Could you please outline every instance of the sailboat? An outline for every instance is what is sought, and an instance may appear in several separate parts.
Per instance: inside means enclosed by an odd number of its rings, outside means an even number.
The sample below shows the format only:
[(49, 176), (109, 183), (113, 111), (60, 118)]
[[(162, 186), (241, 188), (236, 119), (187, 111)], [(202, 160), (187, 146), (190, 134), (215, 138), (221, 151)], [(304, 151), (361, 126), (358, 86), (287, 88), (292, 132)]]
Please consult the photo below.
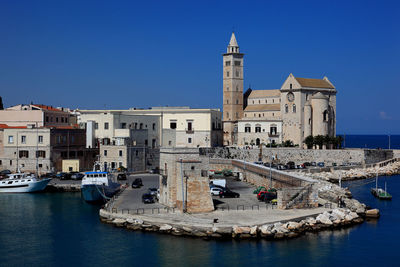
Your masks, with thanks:
[(386, 181), (385, 184), (385, 189), (379, 188), (378, 187), (378, 173), (376, 176), (376, 184), (375, 188), (371, 188), (371, 193), (376, 197), (383, 200), (391, 200), (392, 198), (392, 197), (387, 191)]

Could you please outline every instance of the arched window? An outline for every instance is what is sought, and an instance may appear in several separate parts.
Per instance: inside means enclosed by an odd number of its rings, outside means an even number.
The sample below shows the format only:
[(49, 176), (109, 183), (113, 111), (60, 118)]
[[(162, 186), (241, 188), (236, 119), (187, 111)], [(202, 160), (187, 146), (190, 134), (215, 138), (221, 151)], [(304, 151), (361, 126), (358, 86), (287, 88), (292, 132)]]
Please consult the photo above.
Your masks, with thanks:
[(251, 125), (249, 124), (245, 124), (245, 131), (246, 133), (250, 133), (251, 131)]
[(239, 100), (237, 98), (236, 100), (236, 104), (239, 104)]
[(255, 131), (256, 133), (259, 132), (257, 133), (261, 132), (261, 125), (260, 124), (256, 124), (255, 127)]
[(293, 104), (293, 113), (296, 113), (296, 106), (297, 105)]
[(289, 105), (285, 104), (285, 113), (288, 113), (288, 106)]

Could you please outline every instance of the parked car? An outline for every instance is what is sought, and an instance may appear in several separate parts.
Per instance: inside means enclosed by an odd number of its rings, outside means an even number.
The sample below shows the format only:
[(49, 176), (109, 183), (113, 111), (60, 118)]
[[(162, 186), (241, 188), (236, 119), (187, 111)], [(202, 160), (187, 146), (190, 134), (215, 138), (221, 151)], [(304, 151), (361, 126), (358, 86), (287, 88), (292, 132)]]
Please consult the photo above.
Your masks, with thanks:
[(219, 196), (221, 198), (227, 198), (225, 197), (232, 198), (239, 198), (240, 196), (240, 194), (236, 192), (232, 191), (228, 189), (225, 189), (220, 191)]
[(148, 193), (146, 193), (142, 195), (142, 202), (146, 204), (156, 203), (155, 202), (155, 197), (152, 195)]
[(148, 191), (148, 193), (156, 197), (158, 192), (158, 189), (156, 188), (149, 188)]
[(56, 173), (50, 172), (46, 173), (45, 173), (41, 175), (40, 174), (40, 178), (56, 178)]
[(218, 187), (211, 187), (210, 190), (211, 195), (215, 196), (219, 196), (220, 192), (224, 190)]
[(317, 166), (316, 163), (317, 162), (311, 162), (311, 166), (315, 166), (313, 167)]
[(260, 191), (257, 196), (257, 198), (259, 201), (270, 202), (272, 200), (277, 198), (277, 194), (276, 192), (264, 191)]
[(293, 161), (289, 161), (286, 165), (288, 169), (295, 169), (295, 163)]
[(68, 173), (63, 172), (59, 172), (58, 174), (57, 172), (56, 178), (60, 179), (61, 180), (67, 180), (71, 178), (71, 175)]
[(319, 167), (324, 167), (325, 166), (324, 162), (318, 162), (317, 165)]
[(121, 173), (117, 175), (117, 180), (127, 180), (127, 176), (126, 173)]
[(308, 167), (312, 165), (311, 164), (310, 162), (305, 162), (303, 163), (304, 167)]
[(285, 166), (281, 164), (280, 163), (277, 167), (278, 170), (286, 170), (287, 169), (286, 166)]
[(69, 174), (71, 179), (74, 180), (80, 180), (85, 176), (81, 173), (77, 172), (70, 172)]
[(142, 185), (143, 187), (143, 183), (141, 178), (136, 178), (132, 183), (132, 188), (140, 188)]

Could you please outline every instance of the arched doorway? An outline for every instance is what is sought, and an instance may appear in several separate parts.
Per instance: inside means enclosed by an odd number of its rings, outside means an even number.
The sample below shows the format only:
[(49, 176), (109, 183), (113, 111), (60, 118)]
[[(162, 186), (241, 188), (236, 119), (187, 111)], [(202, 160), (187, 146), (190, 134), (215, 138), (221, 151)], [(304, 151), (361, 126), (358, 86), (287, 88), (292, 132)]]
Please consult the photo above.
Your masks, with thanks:
[(256, 140), (256, 145), (259, 146), (260, 144), (260, 139), (258, 137)]

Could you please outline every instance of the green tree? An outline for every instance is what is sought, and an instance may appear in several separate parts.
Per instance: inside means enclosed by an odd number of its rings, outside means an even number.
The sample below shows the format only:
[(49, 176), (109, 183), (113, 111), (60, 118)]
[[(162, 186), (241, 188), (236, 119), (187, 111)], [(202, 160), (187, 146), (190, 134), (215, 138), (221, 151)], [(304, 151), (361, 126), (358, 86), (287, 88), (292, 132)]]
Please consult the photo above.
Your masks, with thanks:
[(304, 141), (307, 146), (308, 149), (312, 149), (314, 144), (314, 137), (311, 135), (310, 135), (306, 137)]
[(331, 143), (332, 145), (334, 141), (329, 135), (325, 135), (324, 138), (324, 142), (323, 142), (326, 146), (327, 149), (330, 149), (331, 147)]
[(336, 143), (335, 141), (336, 145), (336, 149), (337, 148), (341, 149), (342, 148), (343, 138), (342, 136), (337, 136), (336, 139)]
[(314, 144), (318, 146), (320, 150), (321, 149), (322, 149), (325, 139), (326, 138), (322, 135), (318, 135), (314, 137)]

